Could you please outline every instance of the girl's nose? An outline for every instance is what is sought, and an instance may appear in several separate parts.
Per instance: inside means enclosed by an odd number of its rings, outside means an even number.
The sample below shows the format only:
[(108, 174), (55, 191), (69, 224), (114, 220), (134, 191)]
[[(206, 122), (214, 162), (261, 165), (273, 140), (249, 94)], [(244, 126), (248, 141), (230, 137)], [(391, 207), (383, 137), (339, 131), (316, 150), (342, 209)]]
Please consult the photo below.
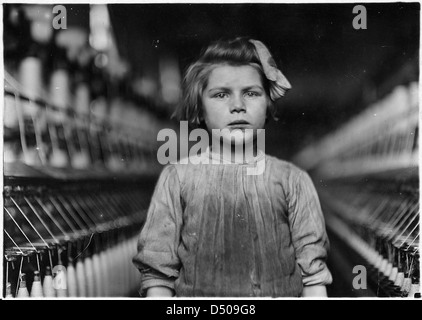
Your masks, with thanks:
[(244, 101), (242, 96), (239, 96), (235, 95), (232, 100), (231, 103), (230, 108), (230, 112), (242, 112), (246, 111), (246, 109)]

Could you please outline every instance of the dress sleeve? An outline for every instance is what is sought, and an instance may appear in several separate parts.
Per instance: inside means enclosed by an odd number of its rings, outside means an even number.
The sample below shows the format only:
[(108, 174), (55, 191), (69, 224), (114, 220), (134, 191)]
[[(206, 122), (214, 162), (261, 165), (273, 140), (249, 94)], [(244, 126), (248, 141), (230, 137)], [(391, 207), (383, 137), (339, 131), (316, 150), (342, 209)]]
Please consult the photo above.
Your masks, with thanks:
[(304, 286), (325, 285), (332, 283), (332, 276), (326, 265), (326, 260), (329, 248), (329, 241), (326, 232), (324, 219), (317, 193), (311, 179), (306, 172), (300, 171), (293, 183), (290, 190), (293, 190), (290, 196), (289, 207), (289, 221), (292, 239), (296, 254), (296, 260), (301, 269)]
[(180, 240), (180, 233), (182, 222), (182, 210), (180, 198), (180, 184), (175, 166), (170, 165), (164, 168), (159, 178), (155, 188), (147, 214), (146, 222), (143, 227), (138, 240), (137, 253), (133, 258), (133, 262), (139, 270), (141, 274), (141, 285), (140, 292), (143, 297), (147, 288), (157, 286), (165, 286), (174, 289), (174, 283), (179, 275), (180, 263), (177, 252)]

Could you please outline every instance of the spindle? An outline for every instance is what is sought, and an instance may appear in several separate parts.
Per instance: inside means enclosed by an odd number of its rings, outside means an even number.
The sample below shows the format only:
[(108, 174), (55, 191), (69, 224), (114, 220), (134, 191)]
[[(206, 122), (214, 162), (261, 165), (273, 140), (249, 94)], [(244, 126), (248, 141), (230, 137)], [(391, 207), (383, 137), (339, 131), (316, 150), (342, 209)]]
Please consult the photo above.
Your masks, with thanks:
[(33, 298), (35, 297), (37, 298), (44, 297), (40, 276), (38, 270), (37, 270), (35, 271), (34, 272), (34, 279), (32, 285), (30, 296)]
[[(53, 283), (52, 270), (51, 266), (46, 266), (45, 274), (43, 282), (43, 292), (45, 297), (54, 297), (56, 296), (56, 292), (55, 292)], [(52, 264), (51, 259), (51, 254), (49, 251), (49, 258), (50, 264)]]
[(67, 269), (67, 286), (68, 296), (71, 297), (76, 297), (78, 296), (78, 292), (76, 271), (74, 265), (73, 252), (72, 247), (72, 243), (73, 242), (69, 241), (67, 247), (67, 255), (68, 260)]

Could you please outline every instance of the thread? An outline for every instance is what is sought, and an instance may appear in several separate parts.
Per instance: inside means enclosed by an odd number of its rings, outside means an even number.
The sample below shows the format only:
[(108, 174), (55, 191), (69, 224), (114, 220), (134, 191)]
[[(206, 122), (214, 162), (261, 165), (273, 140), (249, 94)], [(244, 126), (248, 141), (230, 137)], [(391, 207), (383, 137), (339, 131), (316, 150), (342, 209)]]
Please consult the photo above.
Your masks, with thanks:
[(71, 297), (77, 297), (78, 295), (78, 290), (76, 276), (76, 271), (74, 266), (72, 262), (69, 262), (68, 266), (67, 267), (67, 282), (68, 296)]
[(394, 283), (395, 286), (401, 287), (403, 286), (404, 276), (404, 272), (400, 272), (397, 274), (396, 281)]
[(67, 291), (67, 274), (65, 268), (61, 265), (57, 265), (56, 268), (56, 272), (54, 278), (54, 287), (56, 294), (56, 296), (61, 298), (66, 297), (68, 296)]
[(76, 279), (78, 291), (78, 297), (86, 297), (87, 295), (86, 289), (86, 285), (85, 270), (84, 265), (81, 259), (78, 259), (76, 263)]
[(17, 296), (17, 298), (27, 298), (29, 297), (29, 293), (26, 284), (26, 274), (24, 273), (22, 273), (18, 291)]
[(94, 278), (95, 290), (95, 296), (100, 298), (103, 294), (101, 268), (100, 262), (100, 258), (98, 253), (94, 253), (92, 257), (93, 270), (94, 270), (93, 274)]
[(398, 269), (397, 267), (393, 267), (390, 274), (389, 279), (390, 281), (395, 282), (397, 278), (398, 274)]
[(6, 287), (6, 294), (5, 298), (7, 299), (8, 298), (13, 298), (11, 287), (11, 283), (9, 282), (7, 282)]
[(388, 262), (386, 265), (384, 272), (384, 274), (386, 277), (390, 277), (392, 271), (393, 265), (392, 267), (392, 263)]
[(16, 104), (16, 100), (15, 96), (5, 95), (4, 100), (4, 127), (14, 129), (18, 127), (18, 119), (16, 109), (17, 108)]
[(411, 278), (404, 278), (402, 288), (401, 286), (401, 291), (406, 294), (410, 292), (411, 286)]
[(414, 298), (416, 293), (419, 293), (420, 291), (420, 285), (418, 284), (411, 284), (408, 296), (410, 298)]
[(44, 297), (43, 290), (39, 273), (39, 271), (34, 271), (34, 282), (33, 280), (30, 296), (33, 297)]
[(53, 284), (53, 279), (50, 266), (47, 266), (43, 282), (43, 292), (45, 297), (55, 297), (56, 295)]
[(94, 276), (93, 265), (91, 257), (87, 256), (84, 260), (86, 287), (86, 291), (87, 297), (94, 297), (95, 295), (95, 282)]

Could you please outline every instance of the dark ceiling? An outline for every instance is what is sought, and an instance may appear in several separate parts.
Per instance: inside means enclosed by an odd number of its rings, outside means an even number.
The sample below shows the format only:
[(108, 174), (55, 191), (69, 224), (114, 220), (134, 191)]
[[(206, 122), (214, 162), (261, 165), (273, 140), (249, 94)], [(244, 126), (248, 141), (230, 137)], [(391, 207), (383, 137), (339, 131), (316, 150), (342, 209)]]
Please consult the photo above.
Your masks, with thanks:
[[(397, 83), (418, 79), (419, 57), (419, 21), (420, 3), (401, 3), (363, 4), (367, 10), (367, 29), (354, 30), (352, 22), (356, 15), (352, 12), (355, 4), (344, 4), (115, 4), (109, 5), (111, 19), (120, 53), (129, 60), (135, 73), (141, 73), (154, 64), (154, 58), (168, 51), (177, 55), (182, 70), (199, 55), (200, 49), (210, 41), (223, 37), (240, 36), (250, 36), (266, 43), (272, 52), (277, 62), (292, 84), (293, 88), (279, 105), (279, 122), (271, 124), (267, 129), (267, 147), (276, 155), (287, 158), (303, 146), (336, 127), (364, 108), (367, 104), (383, 95)], [(408, 69), (397, 74), (404, 65), (409, 65)]]

